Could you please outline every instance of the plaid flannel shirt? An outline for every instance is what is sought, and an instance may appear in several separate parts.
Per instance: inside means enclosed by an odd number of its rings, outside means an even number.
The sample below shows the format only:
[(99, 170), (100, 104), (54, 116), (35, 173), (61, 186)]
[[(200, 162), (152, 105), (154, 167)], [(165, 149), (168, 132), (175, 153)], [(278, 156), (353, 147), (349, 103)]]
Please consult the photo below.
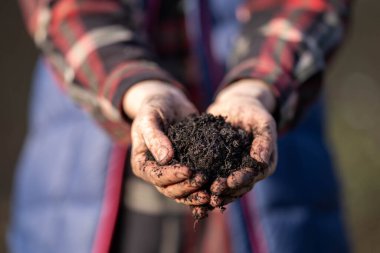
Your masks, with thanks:
[[(42, 50), (60, 81), (63, 90), (91, 114), (110, 134), (119, 143), (129, 143), (129, 123), (125, 118), (121, 109), (122, 98), (127, 89), (133, 84), (143, 80), (154, 79), (178, 84), (170, 74), (161, 68), (153, 56), (152, 50), (144, 38), (134, 18), (136, 11), (133, 1), (109, 0), (20, 0), (28, 29), (38, 47)], [(326, 60), (341, 39), (348, 8), (347, 0), (251, 0), (243, 3), (242, 7), (250, 18), (244, 21), (240, 35), (236, 43), (236, 50), (229, 63), (229, 70), (224, 80), (225, 86), (241, 78), (254, 78), (261, 79), (271, 86), (277, 100), (276, 118), (281, 129), (286, 129), (302, 113), (306, 104), (315, 97), (320, 86), (320, 75), (325, 67)], [(148, 10), (147, 15), (154, 15), (154, 9), (152, 13)]]

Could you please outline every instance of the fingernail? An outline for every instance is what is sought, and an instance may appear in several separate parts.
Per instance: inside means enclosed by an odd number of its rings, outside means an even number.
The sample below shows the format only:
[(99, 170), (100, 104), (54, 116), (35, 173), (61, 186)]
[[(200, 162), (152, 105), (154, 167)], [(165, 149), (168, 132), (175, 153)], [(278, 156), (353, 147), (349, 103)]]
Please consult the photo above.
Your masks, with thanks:
[(160, 147), (162, 148), (159, 148), (158, 153), (158, 158), (159, 162), (162, 162), (166, 160), (168, 153), (168, 149), (164, 147)]

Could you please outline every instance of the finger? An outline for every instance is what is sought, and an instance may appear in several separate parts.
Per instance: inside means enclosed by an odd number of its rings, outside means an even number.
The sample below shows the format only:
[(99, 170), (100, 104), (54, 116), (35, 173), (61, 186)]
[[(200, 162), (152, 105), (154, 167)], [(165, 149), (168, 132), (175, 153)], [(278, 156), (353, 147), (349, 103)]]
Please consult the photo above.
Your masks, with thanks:
[(175, 199), (177, 203), (181, 203), (186, 205), (197, 206), (204, 205), (210, 202), (210, 195), (205, 191), (199, 191), (194, 193), (193, 193), (186, 197), (182, 198), (177, 198)]
[(172, 159), (174, 155), (174, 151), (171, 143), (168, 137), (164, 133), (161, 128), (161, 124), (163, 119), (162, 113), (159, 113), (157, 109), (152, 109), (150, 108), (148, 112), (145, 112), (145, 115), (139, 119), (139, 123), (141, 134), (144, 140), (147, 147), (151, 152), (154, 157), (158, 163), (163, 164), (161, 165), (168, 163)]
[(211, 206), (215, 208), (218, 207), (222, 207), (234, 201), (240, 197), (231, 196), (223, 197), (223, 198), (219, 196), (215, 196), (215, 198), (211, 197), (210, 204)]
[(139, 175), (142, 179), (155, 185), (161, 187), (178, 183), (182, 181), (191, 177), (191, 171), (188, 167), (180, 165), (179, 164), (175, 165), (160, 166), (156, 162), (152, 161), (146, 161), (139, 170)]
[(159, 191), (165, 195), (171, 198), (180, 198), (188, 195), (196, 191), (207, 182), (207, 177), (202, 174), (196, 174), (195, 176), (189, 179), (187, 179), (179, 183), (174, 184), (166, 186), (167, 187), (160, 187)]
[(272, 116), (266, 112), (258, 113), (256, 120), (256, 123), (252, 130), (254, 135), (254, 139), (252, 143), (250, 154), (252, 158), (256, 159), (257, 161), (262, 162), (269, 165), (271, 155), (273, 154), (275, 148), (277, 136), (275, 123)]
[(193, 215), (194, 219), (199, 220), (207, 217), (208, 216), (208, 212), (209, 208), (208, 206), (193, 206), (195, 207), (191, 207), (192, 213), (192, 217)]
[(220, 195), (224, 193), (224, 191), (228, 189), (227, 182), (227, 178), (223, 178), (219, 177), (211, 184), (210, 189), (211, 193), (214, 195)]
[(210, 205), (213, 207), (218, 207), (222, 206), (223, 201), (223, 197), (222, 196), (212, 195), (211, 194), (210, 201)]
[(230, 191), (228, 194), (228, 195), (219, 196), (211, 195), (210, 201), (210, 205), (214, 207), (218, 207), (226, 205), (241, 197), (248, 192), (253, 189), (253, 185), (251, 186), (247, 186), (240, 189), (234, 191), (230, 190)]
[(254, 184), (255, 180), (255, 178), (258, 174), (258, 170), (257, 170), (253, 168), (244, 168), (233, 172), (228, 176), (227, 181), (227, 185), (229, 189), (233, 190), (244, 187), (249, 186)]
[(241, 197), (248, 192), (251, 191), (254, 185), (248, 185), (250, 186), (243, 187), (237, 190), (230, 193), (228, 197), (234, 197), (239, 198)]

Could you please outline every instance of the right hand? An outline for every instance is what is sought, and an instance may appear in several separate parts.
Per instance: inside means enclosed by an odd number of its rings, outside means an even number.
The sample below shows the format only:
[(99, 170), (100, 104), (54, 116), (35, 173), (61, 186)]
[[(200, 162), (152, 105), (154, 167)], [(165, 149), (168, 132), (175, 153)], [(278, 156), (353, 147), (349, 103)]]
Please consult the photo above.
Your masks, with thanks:
[(276, 124), (271, 114), (275, 106), (275, 98), (271, 90), (267, 84), (260, 80), (252, 79), (241, 79), (223, 89), (217, 96), (215, 101), (208, 109), (208, 113), (225, 117), (227, 122), (234, 126), (239, 127), (256, 136), (251, 145), (250, 152), (251, 157), (262, 164), (262, 170), (260, 171), (254, 168), (244, 167), (233, 172), (226, 178), (218, 178), (212, 183), (210, 188), (211, 194), (210, 207), (203, 207), (197, 206), (192, 209), (193, 217), (202, 218), (206, 216), (209, 209), (226, 205), (248, 192), (254, 187), (255, 183), (267, 177), (273, 173), (275, 169), (277, 161), (277, 150), (276, 141), (277, 137)]
[(260, 80), (252, 79), (243, 79), (231, 84), (219, 93), (214, 103), (208, 108), (208, 112), (214, 115), (220, 115), (226, 118), (226, 121), (237, 127), (241, 128), (255, 136), (250, 149), (250, 156), (255, 160), (261, 164), (261, 169), (245, 167), (232, 172), (227, 178), (218, 178), (211, 186), (211, 191), (212, 195), (210, 204), (214, 207), (228, 204), (251, 190), (255, 183), (269, 176), (274, 173), (277, 162), (277, 136), (276, 123), (271, 114), (275, 107), (275, 98), (268, 84)]
[[(173, 165), (167, 165), (173, 158), (174, 154), (174, 150), (169, 138), (164, 134), (164, 129), (171, 122), (180, 120), (191, 114), (196, 114), (197, 110), (181, 91), (175, 87), (159, 81), (151, 80), (153, 81), (146, 81), (136, 84), (125, 94), (123, 102), (123, 108), (126, 114), (133, 120), (131, 132), (132, 140), (132, 147), (131, 162), (133, 173), (138, 177), (154, 185), (158, 191), (166, 196), (175, 200), (180, 203), (193, 206), (207, 204), (210, 200), (210, 196), (205, 191), (198, 191), (208, 179), (202, 174), (195, 174), (187, 167), (179, 164)], [(148, 149), (154, 157), (156, 161), (151, 161), (147, 159), (147, 155)]]

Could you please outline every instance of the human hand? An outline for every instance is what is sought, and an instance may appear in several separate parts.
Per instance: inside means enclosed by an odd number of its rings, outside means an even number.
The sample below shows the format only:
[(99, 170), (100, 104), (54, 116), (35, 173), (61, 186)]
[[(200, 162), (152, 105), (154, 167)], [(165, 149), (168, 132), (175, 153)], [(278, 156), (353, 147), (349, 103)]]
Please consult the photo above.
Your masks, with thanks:
[[(220, 115), (226, 117), (226, 121), (247, 131), (253, 134), (254, 138), (251, 147), (250, 156), (261, 164), (264, 169), (262, 171), (258, 171), (253, 168), (242, 168), (232, 173), (226, 178), (217, 178), (212, 184), (210, 190), (212, 194), (210, 204), (213, 207), (219, 207), (227, 204), (251, 190), (256, 182), (263, 179), (274, 172), (277, 160), (277, 154), (276, 141), (277, 135), (275, 122), (270, 112), (274, 109), (275, 104), (275, 100), (274, 96), (267, 85), (261, 81), (257, 80), (245, 79), (232, 84), (218, 94), (215, 102), (208, 108), (208, 112), (214, 115)], [(193, 208), (193, 214), (199, 217), (205, 214), (205, 207)]]
[[(196, 108), (191, 104), (183, 93), (177, 88), (161, 82), (152, 80), (153, 81), (145, 81), (134, 85), (126, 94), (123, 101), (123, 108), (126, 114), (133, 120), (131, 132), (132, 140), (132, 146), (131, 163), (134, 174), (144, 180), (154, 185), (158, 191), (166, 196), (186, 205), (201, 205), (209, 202), (209, 194), (203, 191), (199, 191), (202, 185), (206, 182), (206, 178), (200, 174), (193, 174), (188, 167), (180, 165), (167, 165), (173, 159), (174, 151), (171, 142), (165, 134), (164, 129), (170, 122), (181, 119), (191, 114), (197, 113)], [(154, 161), (148, 160), (147, 155), (148, 149), (156, 160)]]

